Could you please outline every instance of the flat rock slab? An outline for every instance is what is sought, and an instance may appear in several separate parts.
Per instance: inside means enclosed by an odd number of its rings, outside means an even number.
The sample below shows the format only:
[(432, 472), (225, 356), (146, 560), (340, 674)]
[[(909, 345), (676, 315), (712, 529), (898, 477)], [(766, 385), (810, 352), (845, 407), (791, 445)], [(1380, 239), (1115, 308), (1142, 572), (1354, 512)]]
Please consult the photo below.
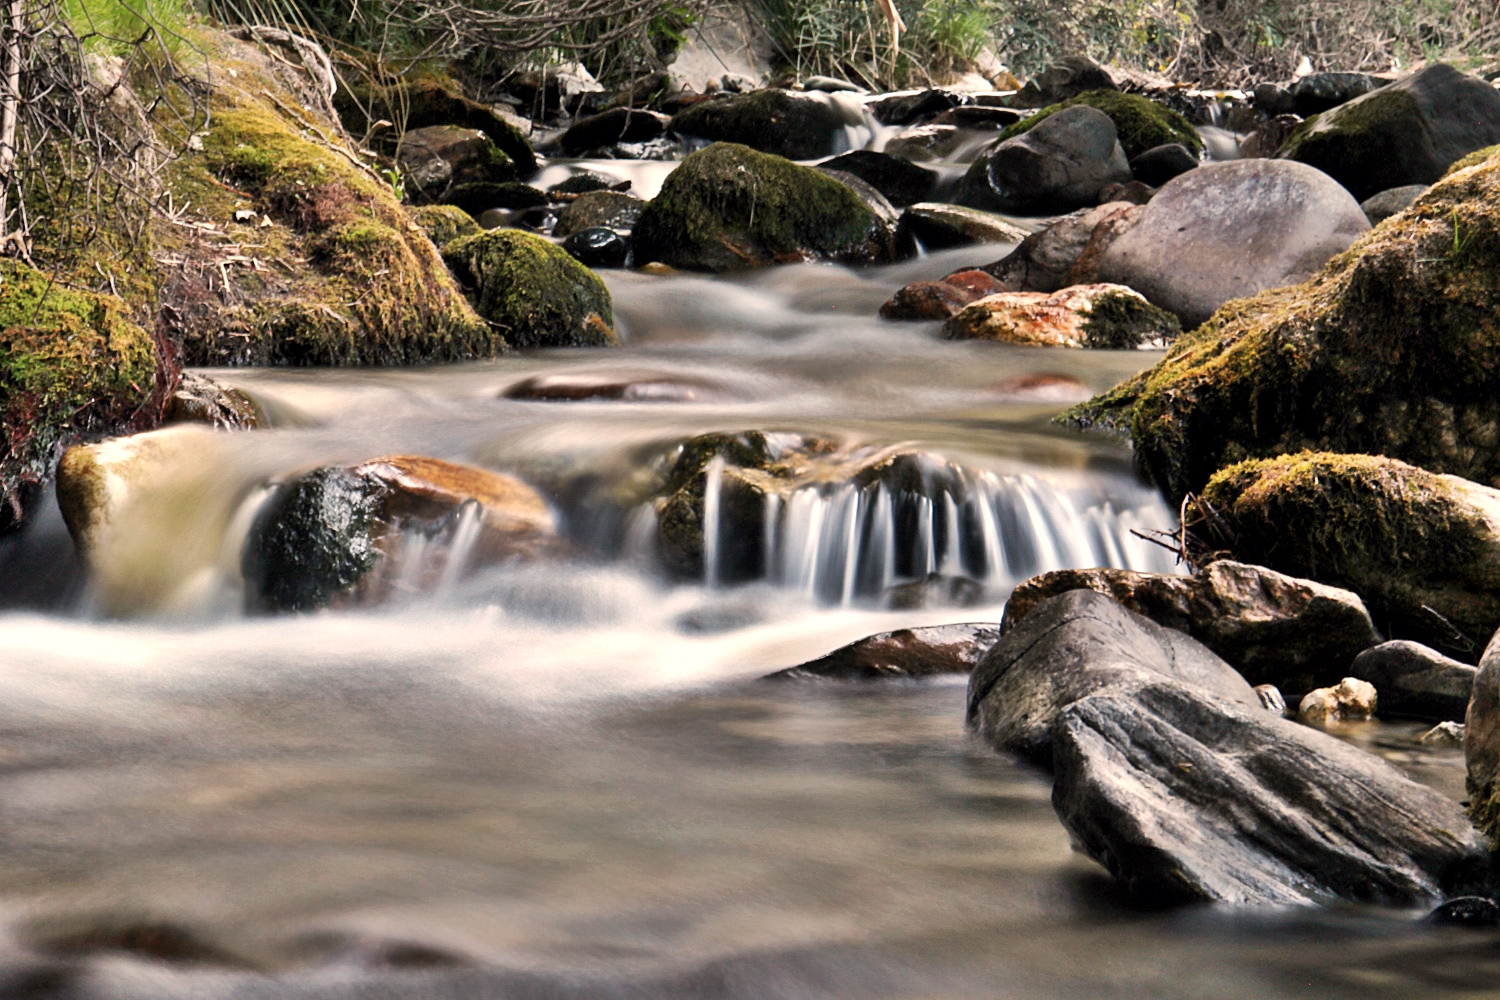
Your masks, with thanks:
[(870, 681), (897, 678), (920, 678), (941, 675), (968, 674), (999, 637), (998, 625), (991, 623), (967, 623), (883, 632), (858, 640), (815, 660), (768, 675), (765, 679), (779, 681), (812, 679)]

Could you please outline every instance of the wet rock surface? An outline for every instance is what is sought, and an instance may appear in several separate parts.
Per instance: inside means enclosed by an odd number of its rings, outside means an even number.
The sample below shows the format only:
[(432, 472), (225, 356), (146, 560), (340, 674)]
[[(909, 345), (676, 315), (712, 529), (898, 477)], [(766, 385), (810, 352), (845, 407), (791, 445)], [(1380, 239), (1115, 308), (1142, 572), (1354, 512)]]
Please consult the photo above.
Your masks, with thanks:
[(900, 232), (913, 238), (929, 251), (982, 243), (1021, 243), (1031, 234), (1004, 217), (975, 209), (937, 203), (922, 202), (910, 205), (900, 216)]
[(969, 673), (998, 638), (998, 627), (992, 624), (957, 624), (894, 631), (876, 634), (847, 645), (815, 660), (768, 675), (767, 680), (786, 681), (818, 679), (848, 681), (871, 681), (900, 678), (915, 679), (933, 676)]
[(1001, 283), (984, 271), (968, 270), (959, 272), (937, 281), (914, 282), (898, 290), (880, 309), (881, 317), (892, 320), (945, 320), (955, 315), (974, 302), (1003, 290)]
[[(1093, 258), (1102, 253), (1102, 244), (1109, 242), (1138, 218), (1133, 206), (1124, 202), (1110, 202), (1093, 208), (1077, 210), (1029, 236), (1010, 254), (983, 269), (1004, 283), (1006, 290), (1052, 292), (1068, 285), (1098, 280), (1096, 266), (1089, 267), (1086, 275), (1079, 267), (1080, 260), (1093, 243)], [(1111, 234), (1108, 241), (1102, 235), (1106, 229)], [(1096, 233), (1101, 233), (1101, 239), (1095, 240)]]
[(669, 123), (670, 130), (677, 134), (715, 141), (741, 144), (762, 152), (797, 160), (810, 159), (835, 153), (849, 119), (847, 114), (836, 100), (824, 94), (802, 94), (766, 88), (746, 94), (727, 96), (697, 104), (676, 113)]
[(1117, 140), (1115, 125), (1104, 112), (1082, 105), (1060, 110), (1021, 135), (1002, 141), (990, 152), (976, 159), (966, 174), (957, 201), (961, 204), (979, 209), (1026, 214), (1045, 214), (1063, 212), (1096, 203), (1101, 189), (1113, 182), (1125, 183), (1132, 179), (1126, 155)]
[(927, 201), (938, 184), (938, 175), (932, 170), (915, 164), (906, 157), (869, 150), (854, 150), (826, 161), (820, 166), (858, 177), (876, 189), (894, 206), (899, 208)]
[(1450, 658), (1416, 642), (1397, 640), (1375, 646), (1356, 657), (1349, 669), (1350, 674), (1372, 684), (1379, 694), (1381, 714), (1415, 718), (1431, 721), (1463, 722), (1474, 684), (1477, 668)]
[(1025, 345), (1119, 350), (1168, 345), (1181, 331), (1175, 316), (1148, 303), (1143, 296), (1121, 285), (1092, 284), (1070, 286), (1053, 293), (1029, 292), (999, 292), (980, 299), (962, 309), (944, 324), (944, 334), (951, 340), (986, 340)]
[(577, 347), (618, 346), (618, 337), (613, 328), (612, 304), (608, 290), (599, 278), (562, 249), (540, 237), (514, 230), (496, 230), (455, 240), (443, 248), (443, 256), (461, 283), (469, 290), (477, 311), (488, 321), (506, 331), (507, 338), (514, 346), (541, 347)]
[(587, 229), (606, 228), (625, 234), (633, 229), (645, 207), (646, 201), (628, 193), (604, 190), (585, 193), (566, 205), (558, 214), (553, 237), (565, 238)]

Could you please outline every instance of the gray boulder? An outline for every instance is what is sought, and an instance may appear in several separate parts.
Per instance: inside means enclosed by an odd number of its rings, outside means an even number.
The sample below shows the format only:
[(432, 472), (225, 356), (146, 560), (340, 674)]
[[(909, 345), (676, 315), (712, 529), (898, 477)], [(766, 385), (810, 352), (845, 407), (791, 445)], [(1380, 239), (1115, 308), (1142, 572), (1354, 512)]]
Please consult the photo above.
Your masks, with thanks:
[(1310, 74), (1296, 81), (1289, 89), (1293, 112), (1305, 118), (1321, 113), (1371, 92), (1386, 83), (1365, 73), (1344, 72), (1320, 72)]
[(1347, 248), (1370, 225), (1359, 205), (1348, 192), (1322, 172), (1291, 161), (1255, 159), (1204, 165), (1172, 180), (1142, 209), (1138, 223), (1104, 251), (1099, 263), (1099, 280), (1130, 285), (1156, 304), (1177, 313), (1186, 328), (1204, 322), (1224, 301), (1307, 280), (1332, 256)]
[(1464, 748), (1467, 768), (1467, 790), (1471, 798), (1470, 812), (1479, 828), (1494, 842), (1500, 841), (1500, 767), (1500, 640), (1500, 633), (1490, 641), (1480, 660), (1465, 718)]
[(872, 635), (849, 644), (815, 660), (771, 674), (766, 680), (795, 680), (818, 679), (867, 681), (897, 678), (920, 678), (939, 675), (969, 673), (998, 638), (998, 627), (991, 623), (947, 625), (913, 629), (903, 629)]
[(1423, 193), (1427, 190), (1428, 185), (1412, 184), (1382, 191), (1361, 202), (1361, 207), (1372, 226), (1405, 210)]
[(1054, 805), (1065, 826), (1089, 855), (1104, 864), (1138, 901), (1158, 905), (1201, 901), (1278, 905), (1347, 900), (1403, 906), (1430, 905), (1448, 895), (1475, 891), (1487, 870), (1487, 847), (1456, 803), (1411, 780), (1389, 764), (1325, 733), (1278, 718), (1271, 713), (1225, 702), (1185, 684), (1160, 680), (1130, 689), (1113, 685), (1066, 707), (1053, 727)]
[(960, 185), (958, 203), (979, 209), (1026, 214), (1053, 214), (1095, 204), (1102, 189), (1112, 183), (1125, 183), (1133, 179), (1126, 156), (1118, 141), (1115, 124), (1105, 113), (1085, 105), (1075, 105), (1051, 115), (1022, 135), (1001, 141), (993, 150), (975, 160)]
[(1246, 711), (1261, 712), (1259, 696), (1232, 667), (1184, 633), (1162, 627), (1093, 591), (1075, 590), (1045, 601), (994, 645), (971, 674), (967, 702), (967, 722), (998, 750), (1019, 753), (1043, 764), (1050, 760), (1052, 727), (1061, 712), (1070, 704), (1106, 687), (1125, 689), (1166, 681), (1190, 685), (1221, 701), (1243, 706)]
[(1159, 187), (1176, 177), (1199, 166), (1199, 158), (1180, 143), (1168, 143), (1150, 148), (1130, 160), (1130, 167), (1136, 180), (1152, 187)]
[(1101, 227), (1112, 220), (1121, 218), (1136, 207), (1124, 202), (1111, 202), (1070, 213), (1043, 229), (1030, 235), (1006, 257), (981, 269), (1002, 282), (1006, 290), (1053, 292), (1071, 284), (1097, 281), (1096, 274), (1074, 275), (1075, 267)]
[(1373, 684), (1379, 694), (1379, 710), (1382, 715), (1396, 715), (1431, 721), (1464, 721), (1478, 668), (1449, 658), (1422, 644), (1404, 639), (1381, 644), (1365, 651), (1354, 659), (1348, 674)]

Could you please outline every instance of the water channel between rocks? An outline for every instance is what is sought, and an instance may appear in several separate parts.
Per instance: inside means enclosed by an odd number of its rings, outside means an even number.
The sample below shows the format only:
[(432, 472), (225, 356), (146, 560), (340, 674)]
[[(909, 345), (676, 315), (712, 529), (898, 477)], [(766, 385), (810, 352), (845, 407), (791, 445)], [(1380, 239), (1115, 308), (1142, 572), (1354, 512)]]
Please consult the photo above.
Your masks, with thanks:
[[(758, 684), (756, 678), (883, 628), (998, 619), (1005, 590), (1030, 571), (1095, 561), (1170, 571), (1172, 556), (1134, 534), (1172, 527), (1172, 513), (1133, 476), (1126, 449), (1052, 427), (1060, 403), (1017, 395), (1026, 375), (1062, 375), (1098, 391), (1152, 362), (1156, 354), (1042, 350), (941, 342), (933, 324), (891, 325), (872, 318), (893, 287), (997, 256), (995, 247), (949, 253), (877, 272), (804, 265), (740, 278), (609, 276), (627, 345), (622, 351), (532, 353), (473, 365), (394, 371), (221, 371), (213, 374), (253, 395), (274, 425), (255, 433), (172, 431), (91, 579), (81, 579), (56, 511), (0, 548), (0, 830), (0, 997), (118, 998), (483, 997), (1454, 997), (1485, 995), (1500, 975), (1495, 936), (1424, 927), (1410, 914), (1368, 909), (1138, 913), (1124, 908), (1100, 868), (1071, 851), (1042, 774), (965, 736), (962, 680), (865, 686)], [(667, 582), (643, 541), (639, 513), (611, 502), (645, 456), (693, 433), (753, 429), (922, 448), (962, 469), (977, 511), (975, 552), (929, 553), (923, 565), (984, 575), (981, 606), (886, 610), (877, 598), (821, 580), (862, 578), (847, 549), (879, 548), (877, 530), (785, 529), (764, 579), (736, 586)], [(424, 454), (512, 472), (547, 487), (580, 558), (477, 572), (375, 608), (276, 618), (245, 616), (238, 548), (266, 483), (302, 469), (395, 453)], [(500, 394), (536, 375), (652, 379), (694, 388), (688, 401), (520, 402)], [(1342, 732), (1448, 794), (1462, 794), (1461, 752), (1415, 745), (1416, 726), (1371, 723)], [(806, 498), (840, 522), (835, 492)], [(881, 557), (885, 584), (902, 582), (891, 557)]]

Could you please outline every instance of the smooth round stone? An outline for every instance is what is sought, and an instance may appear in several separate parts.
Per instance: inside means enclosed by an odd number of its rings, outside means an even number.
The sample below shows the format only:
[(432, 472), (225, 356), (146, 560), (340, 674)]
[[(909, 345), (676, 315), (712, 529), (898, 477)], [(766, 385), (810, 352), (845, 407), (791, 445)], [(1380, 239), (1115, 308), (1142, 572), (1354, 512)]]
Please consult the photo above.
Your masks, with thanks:
[(602, 227), (594, 227), (576, 232), (567, 237), (562, 244), (563, 248), (576, 259), (587, 266), (595, 268), (619, 268), (625, 266), (629, 253), (629, 243), (615, 231)]

